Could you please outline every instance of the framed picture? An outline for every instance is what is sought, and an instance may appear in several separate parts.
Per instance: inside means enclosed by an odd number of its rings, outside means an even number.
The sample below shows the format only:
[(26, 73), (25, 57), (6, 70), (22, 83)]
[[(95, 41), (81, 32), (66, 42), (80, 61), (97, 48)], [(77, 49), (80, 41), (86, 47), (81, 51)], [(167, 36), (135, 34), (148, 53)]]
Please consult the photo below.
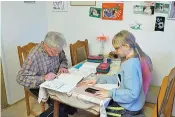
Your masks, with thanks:
[(141, 5), (134, 5), (133, 8), (133, 13), (136, 14), (143, 14), (143, 7), (145, 6)]
[(70, 1), (70, 5), (73, 6), (96, 6), (96, 1)]
[(155, 6), (155, 3), (157, 2), (153, 1), (143, 1), (142, 5), (147, 6)]
[(171, 1), (170, 4), (169, 10), (168, 19), (170, 19), (175, 20), (175, 1)]
[(123, 18), (123, 3), (102, 3), (102, 19), (105, 20), (122, 20)]
[(90, 17), (101, 18), (102, 10), (101, 8), (90, 7), (89, 14)]
[(155, 6), (155, 12), (158, 13), (168, 13), (169, 11), (169, 4), (160, 3), (156, 3)]
[(143, 14), (150, 15), (154, 15), (154, 6), (144, 6), (143, 9)]
[(64, 12), (68, 11), (68, 1), (54, 1), (53, 3), (52, 1), (52, 6), (53, 12)]
[(159, 16), (156, 17), (155, 27), (155, 31), (164, 31), (165, 19), (165, 17)]
[(138, 5), (134, 5), (133, 8), (133, 13), (136, 14), (140, 14), (153, 15), (154, 13), (154, 6), (150, 6)]

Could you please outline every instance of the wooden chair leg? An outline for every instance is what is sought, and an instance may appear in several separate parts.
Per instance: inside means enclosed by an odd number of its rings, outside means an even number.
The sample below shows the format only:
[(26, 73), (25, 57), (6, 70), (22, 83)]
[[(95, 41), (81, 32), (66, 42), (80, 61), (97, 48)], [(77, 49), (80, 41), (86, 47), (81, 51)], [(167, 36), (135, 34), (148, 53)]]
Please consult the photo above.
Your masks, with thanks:
[(24, 88), (25, 95), (26, 107), (27, 112), (27, 116), (30, 116), (30, 109), (29, 96), (28, 91)]
[(100, 115), (95, 115), (92, 117), (100, 117)]
[(42, 102), (41, 103), (42, 112), (46, 111), (45, 110), (45, 104), (46, 103)]
[[(35, 112), (31, 110), (30, 109), (30, 113), (35, 117), (39, 115)], [(29, 117), (30, 117), (30, 116), (29, 115)]]
[(54, 101), (54, 117), (59, 117), (58, 113), (59, 114), (58, 110), (59, 112), (59, 102), (55, 100)]
[(100, 117), (100, 115), (96, 115), (93, 117)]

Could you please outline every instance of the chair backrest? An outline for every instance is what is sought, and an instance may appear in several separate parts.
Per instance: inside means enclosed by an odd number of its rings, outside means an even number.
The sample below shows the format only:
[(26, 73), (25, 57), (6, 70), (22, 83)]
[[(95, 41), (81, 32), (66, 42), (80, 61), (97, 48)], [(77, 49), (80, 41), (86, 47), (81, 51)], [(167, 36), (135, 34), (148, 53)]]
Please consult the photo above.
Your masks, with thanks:
[(168, 76), (168, 84), (165, 95), (164, 96), (163, 101), (161, 105), (160, 112), (159, 110), (159, 115), (162, 115), (160, 116), (164, 115), (164, 117), (171, 117), (172, 115), (173, 104), (174, 100), (175, 92), (175, 68), (173, 68)]
[(152, 117), (171, 117), (173, 105), (175, 93), (175, 68), (173, 68), (168, 76), (164, 77), (164, 79), (163, 79), (159, 94), (157, 102), (157, 106), (155, 106), (152, 114)]
[(74, 44), (70, 44), (70, 52), (71, 56), (72, 66), (73, 66), (83, 61), (84, 60), (86, 60), (89, 53), (88, 45), (88, 41), (86, 38), (85, 41), (81, 41), (79, 40), (75, 43)]
[(35, 46), (37, 45), (37, 43), (33, 43), (32, 42), (28, 43), (29, 44), (22, 46), (24, 47), (18, 46), (17, 45), (19, 59), (21, 68), (23, 64), (23, 63), (31, 49)]

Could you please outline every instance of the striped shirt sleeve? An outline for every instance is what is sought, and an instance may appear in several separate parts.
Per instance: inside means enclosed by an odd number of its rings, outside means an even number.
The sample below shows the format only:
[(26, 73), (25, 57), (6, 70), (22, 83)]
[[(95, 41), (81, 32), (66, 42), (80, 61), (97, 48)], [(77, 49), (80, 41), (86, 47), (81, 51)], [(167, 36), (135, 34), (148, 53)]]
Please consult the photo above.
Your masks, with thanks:
[(36, 59), (32, 59), (29, 57), (24, 61), (23, 66), (20, 70), (17, 76), (17, 82), (22, 85), (26, 87), (33, 88), (38, 88), (40, 84), (44, 82), (44, 76), (38, 76), (37, 74), (39, 69), (38, 68), (38, 67)]

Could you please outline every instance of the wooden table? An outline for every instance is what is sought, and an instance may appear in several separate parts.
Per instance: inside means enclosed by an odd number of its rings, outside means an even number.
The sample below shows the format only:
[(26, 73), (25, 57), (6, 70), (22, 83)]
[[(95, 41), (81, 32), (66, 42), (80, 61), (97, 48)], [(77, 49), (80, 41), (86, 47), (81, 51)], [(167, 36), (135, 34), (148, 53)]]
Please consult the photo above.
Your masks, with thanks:
[[(53, 98), (51, 97), (53, 96), (49, 96), (54, 100), (54, 117), (59, 117), (59, 111), (58, 113), (59, 109), (59, 105), (60, 103), (59, 99)], [(113, 74), (113, 71), (118, 71), (119, 67), (119, 64), (118, 66), (114, 64), (113, 64), (115, 66), (112, 66), (112, 64), (111, 65), (111, 71), (106, 75), (110, 75)], [(95, 117), (99, 117), (99, 114), (95, 115), (93, 116)], [(60, 102), (63, 103), (65, 102)]]

